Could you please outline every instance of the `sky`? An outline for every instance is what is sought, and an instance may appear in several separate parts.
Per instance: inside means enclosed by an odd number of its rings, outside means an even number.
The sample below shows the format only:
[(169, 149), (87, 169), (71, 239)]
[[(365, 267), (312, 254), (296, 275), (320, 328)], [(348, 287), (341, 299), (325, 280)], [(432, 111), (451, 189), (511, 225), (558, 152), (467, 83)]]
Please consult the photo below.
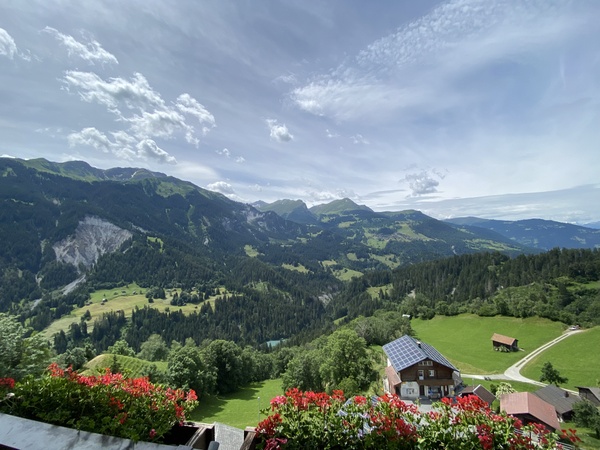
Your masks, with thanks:
[(129, 1), (5, 0), (0, 3), (0, 156), (47, 159), (53, 161), (83, 160), (98, 168), (141, 167), (171, 175), (243, 202), (301, 199), (309, 206), (347, 197), (380, 212), (416, 209), (438, 219), (467, 216), (511, 220), (538, 218), (583, 224), (600, 220), (600, 0), (455, 0), (441, 1), (275, 0)]

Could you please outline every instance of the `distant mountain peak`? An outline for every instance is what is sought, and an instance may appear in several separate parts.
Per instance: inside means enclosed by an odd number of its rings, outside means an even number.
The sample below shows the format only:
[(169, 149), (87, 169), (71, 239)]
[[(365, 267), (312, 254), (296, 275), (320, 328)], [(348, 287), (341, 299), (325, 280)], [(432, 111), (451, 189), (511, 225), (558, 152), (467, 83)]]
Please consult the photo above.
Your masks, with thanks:
[(313, 214), (318, 215), (337, 214), (360, 210), (373, 212), (372, 209), (365, 205), (359, 205), (350, 199), (348, 198), (343, 198), (324, 204), (314, 206), (309, 209)]

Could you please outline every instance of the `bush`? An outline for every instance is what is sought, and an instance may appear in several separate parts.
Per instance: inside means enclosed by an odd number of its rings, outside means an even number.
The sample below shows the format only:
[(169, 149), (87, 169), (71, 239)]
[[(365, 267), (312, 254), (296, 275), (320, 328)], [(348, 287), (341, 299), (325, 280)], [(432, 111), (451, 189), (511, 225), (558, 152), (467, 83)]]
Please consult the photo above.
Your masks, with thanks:
[(159, 441), (176, 424), (185, 422), (185, 415), (197, 406), (197, 396), (193, 390), (186, 392), (151, 384), (147, 378), (125, 378), (120, 374), (112, 374), (108, 369), (104, 375), (92, 376), (83, 376), (69, 369), (63, 370), (56, 364), (52, 364), (45, 376), (37, 379), (29, 377), (13, 386), (13, 395), (0, 404), (0, 411), (29, 419), (38, 420), (52, 424), (134, 440)]
[(549, 432), (542, 426), (536, 424), (525, 426), (515, 417), (493, 413), (484, 401), (475, 396), (457, 399), (455, 403), (446, 398), (433, 405), (433, 411), (421, 414), (415, 405), (403, 403), (396, 395), (387, 394), (371, 400), (358, 395), (346, 401), (342, 391), (334, 391), (332, 396), (323, 393), (305, 392), (292, 389), (271, 401), (271, 415), (257, 425), (258, 448), (269, 450), (283, 449), (290, 450), (310, 448), (347, 449), (481, 449), (505, 448), (516, 449), (554, 449), (559, 438), (567, 438), (574, 442), (578, 440), (574, 432), (560, 436)]

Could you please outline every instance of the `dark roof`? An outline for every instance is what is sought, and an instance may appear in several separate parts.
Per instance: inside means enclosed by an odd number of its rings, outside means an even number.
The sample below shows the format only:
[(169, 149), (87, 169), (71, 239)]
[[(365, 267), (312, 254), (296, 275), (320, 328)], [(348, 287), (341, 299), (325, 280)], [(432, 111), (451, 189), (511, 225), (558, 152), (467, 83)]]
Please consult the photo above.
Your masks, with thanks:
[(396, 340), (384, 345), (383, 349), (395, 370), (398, 372), (421, 361), (429, 359), (454, 370), (458, 370), (443, 356), (432, 346), (417, 340), (408, 335), (404, 335)]
[(517, 339), (499, 334), (495, 333), (494, 333), (491, 339), (493, 342), (497, 342), (502, 344), (511, 346), (516, 345)]
[(573, 409), (573, 404), (582, 400), (578, 396), (570, 393), (554, 385), (548, 385), (534, 392), (535, 395), (554, 406), (557, 413), (561, 415), (571, 412)]
[(505, 394), (500, 397), (500, 408), (508, 414), (516, 416), (523, 415), (528, 415), (532, 416), (538, 421), (554, 430), (560, 429), (560, 425), (558, 421), (554, 407), (552, 405), (531, 393), (527, 392), (521, 392), (517, 393)]
[(591, 391), (589, 392), (593, 395), (600, 401), (600, 388), (596, 387), (583, 387), (577, 386), (578, 389), (581, 395), (581, 391), (584, 390)]
[(475, 395), (481, 399), (489, 404), (496, 400), (496, 397), (488, 390), (484, 386), (480, 385), (474, 386), (470, 385), (465, 387), (464, 389), (460, 391), (459, 396)]

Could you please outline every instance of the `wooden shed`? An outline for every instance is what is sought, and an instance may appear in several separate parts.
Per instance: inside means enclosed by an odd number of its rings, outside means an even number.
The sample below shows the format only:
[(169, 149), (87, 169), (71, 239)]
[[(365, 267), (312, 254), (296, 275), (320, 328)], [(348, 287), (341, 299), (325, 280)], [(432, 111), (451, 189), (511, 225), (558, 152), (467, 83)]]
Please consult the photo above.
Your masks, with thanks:
[(494, 350), (499, 351), (518, 351), (519, 349), (518, 344), (518, 340), (514, 338), (495, 333), (494, 333), (491, 339), (493, 346)]

